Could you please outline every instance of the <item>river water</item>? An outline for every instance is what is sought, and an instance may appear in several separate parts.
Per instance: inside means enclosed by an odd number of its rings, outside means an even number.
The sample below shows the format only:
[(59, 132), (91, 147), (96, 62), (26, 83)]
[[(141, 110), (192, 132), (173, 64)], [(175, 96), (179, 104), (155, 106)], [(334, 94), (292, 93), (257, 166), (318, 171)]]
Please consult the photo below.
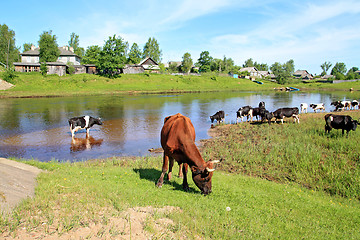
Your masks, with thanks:
[[(347, 92), (333, 93), (309, 93), (298, 91), (300, 92), (270, 92), (266, 93), (246, 92), (220, 92), (165, 95), (134, 95), (126, 96), (122, 95), (44, 98), (14, 98), (0, 99), (0, 157), (11, 157), (31, 159), (42, 161), (56, 160), (61, 161), (79, 161), (116, 156), (144, 156), (150, 154), (148, 148), (160, 148), (160, 131), (165, 117), (173, 114), (180, 113), (190, 118), (195, 128), (197, 140), (209, 138), (207, 132), (211, 125), (209, 116), (220, 110), (224, 110), (226, 114), (226, 123), (236, 123), (236, 112), (240, 106), (250, 105), (256, 107), (260, 101), (264, 101), (268, 110), (273, 111), (280, 107), (299, 107), (301, 102), (312, 103), (325, 103), (327, 111), (334, 110), (330, 103), (335, 100), (350, 100), (357, 99), (354, 93)], [(86, 138), (86, 132), (82, 130), (78, 131), (72, 140), (68, 122), (69, 117), (88, 115), (102, 118), (103, 126), (95, 125), (90, 131), (90, 138)]]

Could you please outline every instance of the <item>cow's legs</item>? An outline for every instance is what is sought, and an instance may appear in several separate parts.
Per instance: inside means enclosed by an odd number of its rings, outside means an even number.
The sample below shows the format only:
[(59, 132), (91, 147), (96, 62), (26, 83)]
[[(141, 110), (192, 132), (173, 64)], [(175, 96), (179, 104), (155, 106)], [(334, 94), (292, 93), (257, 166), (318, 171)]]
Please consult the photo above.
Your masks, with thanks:
[(183, 164), (179, 164), (179, 172), (178, 176), (179, 178), (183, 178), (183, 174), (182, 169)]
[(90, 128), (86, 128), (86, 137), (89, 137), (89, 132)]
[(160, 178), (159, 178), (157, 183), (156, 186), (160, 188), (161, 187), (162, 187), (164, 176), (168, 169), (168, 167), (169, 157), (164, 153), (163, 157), (163, 161), (162, 172)]
[(172, 176), (172, 170), (174, 163), (174, 159), (170, 157), (169, 158), (169, 165), (168, 178), (169, 182), (170, 181)]
[(183, 163), (183, 188), (185, 191), (189, 191), (189, 186), (187, 180), (188, 165), (187, 163)]

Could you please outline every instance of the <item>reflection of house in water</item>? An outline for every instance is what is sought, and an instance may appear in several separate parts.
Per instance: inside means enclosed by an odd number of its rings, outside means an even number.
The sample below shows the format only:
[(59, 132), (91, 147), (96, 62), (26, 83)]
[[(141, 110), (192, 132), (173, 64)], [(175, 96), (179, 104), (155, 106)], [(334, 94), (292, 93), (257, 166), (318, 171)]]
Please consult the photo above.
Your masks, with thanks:
[(99, 139), (97, 140), (90, 136), (89, 137), (83, 138), (75, 138), (77, 137), (72, 138), (71, 143), (70, 151), (73, 152), (77, 152), (91, 149), (94, 146), (99, 146), (102, 144), (103, 140), (104, 139)]

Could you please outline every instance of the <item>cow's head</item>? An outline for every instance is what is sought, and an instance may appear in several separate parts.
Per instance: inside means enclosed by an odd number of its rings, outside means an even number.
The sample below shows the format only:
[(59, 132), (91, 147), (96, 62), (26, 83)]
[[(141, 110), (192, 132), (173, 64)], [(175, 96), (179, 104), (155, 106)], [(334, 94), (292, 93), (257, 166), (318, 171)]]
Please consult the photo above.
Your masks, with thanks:
[(214, 121), (214, 116), (210, 116), (211, 123), (215, 122)]
[(351, 130), (355, 131), (357, 127), (358, 124), (358, 120), (353, 120), (352, 123), (352, 129)]
[(94, 123), (99, 125), (103, 125), (102, 124), (101, 118), (94, 118)]
[(206, 167), (202, 170), (198, 167), (197, 166), (193, 166), (191, 167), (192, 175), (193, 180), (197, 187), (201, 190), (202, 194), (206, 195), (212, 192), (211, 191), (212, 186), (211, 181), (214, 170), (215, 172), (214, 163), (220, 162), (220, 160), (211, 160), (207, 162), (206, 163)]

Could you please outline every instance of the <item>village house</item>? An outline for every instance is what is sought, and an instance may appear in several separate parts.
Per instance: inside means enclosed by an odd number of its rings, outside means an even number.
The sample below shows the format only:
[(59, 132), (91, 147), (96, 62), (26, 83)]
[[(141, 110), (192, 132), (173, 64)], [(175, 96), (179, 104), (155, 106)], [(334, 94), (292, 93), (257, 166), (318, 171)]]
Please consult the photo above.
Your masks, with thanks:
[[(48, 69), (48, 74), (56, 74), (60, 76), (66, 75), (66, 71), (70, 62), (75, 68), (75, 74), (82, 73), (97, 73), (95, 65), (80, 65), (80, 57), (74, 53), (73, 47), (63, 46), (65, 47), (59, 47), (60, 54), (56, 62), (46, 62)], [(40, 48), (36, 48), (33, 44), (30, 50), (22, 53), (21, 56), (21, 62), (14, 62), (15, 71), (20, 72), (40, 72)]]
[(309, 80), (313, 79), (313, 75), (307, 72), (309, 71), (306, 70), (298, 70), (292, 75), (296, 78), (302, 79), (305, 80)]
[(157, 62), (155, 61), (150, 57), (146, 57), (145, 59), (141, 61), (138, 65), (143, 67), (145, 71), (158, 73), (160, 69), (160, 68)]

